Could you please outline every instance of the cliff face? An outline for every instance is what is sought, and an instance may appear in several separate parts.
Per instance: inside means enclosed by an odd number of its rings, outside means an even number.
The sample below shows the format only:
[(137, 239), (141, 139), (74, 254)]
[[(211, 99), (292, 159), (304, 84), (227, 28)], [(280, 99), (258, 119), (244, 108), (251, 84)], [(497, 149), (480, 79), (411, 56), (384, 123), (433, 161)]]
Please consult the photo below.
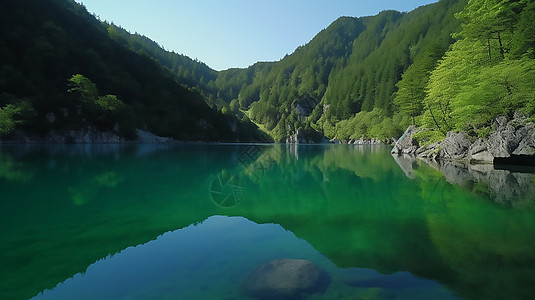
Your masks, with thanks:
[(523, 164), (532, 164), (535, 160), (535, 125), (527, 121), (527, 118), (520, 116), (515, 116), (512, 120), (508, 121), (506, 117), (498, 117), (495, 121), (495, 131), (486, 138), (471, 139), (465, 132), (449, 132), (444, 140), (421, 148), (413, 136), (422, 129), (413, 126), (409, 127), (405, 133), (396, 144), (396, 146), (391, 152), (397, 154), (412, 154), (424, 158), (435, 160), (461, 160), (473, 163), (496, 163), (497, 161), (505, 163), (512, 162), (510, 163), (520, 162)]

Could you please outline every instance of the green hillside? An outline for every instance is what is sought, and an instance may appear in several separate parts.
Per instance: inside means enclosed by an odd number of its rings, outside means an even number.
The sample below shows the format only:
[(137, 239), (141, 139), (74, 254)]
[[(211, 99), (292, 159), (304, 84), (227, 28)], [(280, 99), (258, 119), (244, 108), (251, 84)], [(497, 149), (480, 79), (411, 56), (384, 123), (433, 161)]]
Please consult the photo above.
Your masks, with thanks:
[[(147, 129), (157, 134), (187, 140), (209, 140), (246, 141), (260, 139), (257, 124), (276, 141), (284, 141), (299, 130), (316, 139), (321, 136), (346, 140), (399, 137), (407, 126), (414, 124), (428, 128), (419, 138), (426, 143), (442, 138), (447, 131), (463, 130), (474, 136), (483, 136), (492, 131), (492, 120), (499, 115), (513, 116), (517, 112), (531, 117), (535, 108), (534, 23), (533, 3), (527, 0), (444, 0), (418, 8), (410, 12), (384, 11), (375, 16), (357, 18), (341, 17), (319, 33), (308, 43), (276, 62), (259, 62), (247, 68), (216, 71), (201, 62), (165, 49), (147, 37), (131, 33), (116, 25), (100, 21), (88, 14), (84, 7), (70, 0), (52, 0), (30, 3), (8, 0), (0, 4), (5, 16), (1, 21), (0, 54), (3, 60), (0, 72), (0, 136), (8, 136), (18, 129), (43, 134), (51, 130), (61, 131), (92, 127), (102, 130), (112, 130), (123, 136), (134, 138), (136, 129)], [(88, 80), (89, 90), (70, 80), (78, 73)]]
[[(238, 120), (233, 115), (224, 115), (206, 105), (203, 96), (170, 71), (173, 67), (165, 68), (149, 56), (135, 52), (109, 37), (111, 33), (108, 27), (87, 12), (85, 7), (71, 0), (21, 1), (8, 0), (0, 2), (0, 56), (2, 60), (0, 67), (0, 138), (8, 140), (21, 132), (35, 136), (45, 136), (52, 131), (56, 133), (92, 128), (101, 131), (110, 131), (129, 139), (136, 139), (136, 129), (146, 129), (158, 135), (184, 140), (225, 141), (245, 141), (258, 140), (260, 135), (256, 127), (251, 122)], [(162, 59), (161, 64), (167, 63)]]

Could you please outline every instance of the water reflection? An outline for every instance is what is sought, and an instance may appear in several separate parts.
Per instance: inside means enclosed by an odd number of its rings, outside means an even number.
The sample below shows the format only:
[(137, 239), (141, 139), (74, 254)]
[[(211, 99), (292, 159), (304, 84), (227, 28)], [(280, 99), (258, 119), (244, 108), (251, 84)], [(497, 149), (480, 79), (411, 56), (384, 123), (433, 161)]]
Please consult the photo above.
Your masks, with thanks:
[(406, 272), (401, 272), (391, 275), (382, 275), (370, 269), (339, 269), (305, 241), (297, 238), (290, 232), (283, 229), (280, 225), (270, 224), (259, 225), (243, 218), (217, 216), (211, 217), (199, 224), (163, 234), (156, 239), (145, 244), (128, 248), (114, 255), (98, 261), (90, 266), (84, 273), (78, 274), (33, 298), (37, 300), (54, 299), (162, 299), (166, 298), (181, 299), (249, 299), (243, 288), (245, 275), (267, 261), (283, 258), (297, 258), (312, 261), (336, 279), (328, 284), (333, 286), (320, 293), (313, 294), (314, 299), (323, 299), (344, 298), (374, 295), (392, 296), (395, 289), (398, 295), (412, 298), (423, 297), (431, 292), (439, 297), (452, 298), (447, 291), (433, 281), (420, 279)]
[(440, 172), (448, 183), (460, 186), (469, 191), (482, 194), (488, 197), (497, 203), (508, 204), (513, 207), (534, 206), (535, 184), (535, 168), (531, 168), (525, 167), (523, 172), (513, 170), (499, 169), (490, 164), (470, 164), (460, 161), (438, 161), (418, 159), (412, 156), (404, 155), (394, 155), (393, 157), (408, 178), (415, 179), (418, 168), (432, 168)]
[[(235, 262), (235, 252), (225, 252), (226, 244), (214, 246), (206, 228), (225, 227), (215, 215), (246, 217), (230, 220), (235, 228), (232, 238), (246, 244), (263, 243), (252, 252), (264, 253), (261, 260), (254, 255), (236, 255), (262, 264), (276, 254), (284, 257), (307, 258), (335, 274), (327, 295), (335, 299), (337, 292), (373, 299), (415, 297), (425, 290), (433, 295), (442, 290), (435, 284), (414, 284), (404, 278), (423, 277), (448, 288), (450, 292), (439, 292), (447, 298), (454, 294), (470, 299), (496, 299), (528, 297), (534, 293), (535, 279), (535, 215), (532, 203), (535, 196), (526, 184), (512, 185), (517, 195), (523, 195), (522, 205), (503, 206), (494, 202), (491, 191), (497, 184), (473, 184), (462, 187), (451, 183), (465, 175), (456, 171), (450, 178), (437, 167), (414, 161), (396, 162), (386, 146), (308, 145), (289, 149), (284, 145), (262, 145), (250, 152), (250, 145), (113, 146), (10, 147), (0, 149), (0, 157), (10, 171), (0, 174), (23, 174), (0, 177), (0, 223), (4, 233), (0, 247), (0, 299), (27, 299), (74, 276), (57, 289), (64, 290), (83, 276), (78, 274), (119, 258), (130, 249), (162, 248), (159, 235), (182, 236), (180, 228), (194, 236), (199, 235), (199, 253), (213, 247), (222, 250), (218, 259)], [(213, 200), (213, 181), (224, 172), (238, 175), (244, 197), (235, 205), (217, 205)], [(286, 237), (287, 249), (262, 234), (268, 226), (259, 224), (277, 224), (275, 237)], [(137, 293), (155, 293), (157, 279), (150, 289), (133, 291)], [(162, 294), (166, 289), (169, 278), (162, 280)], [(122, 271), (112, 262), (111, 273)], [(243, 153), (254, 153), (245, 162)], [(175, 250), (177, 261), (184, 250)], [(226, 285), (224, 277), (215, 286)], [(507, 187), (511, 179), (500, 181)], [(211, 273), (210, 267), (199, 269)], [(214, 285), (212, 276), (206, 280)], [(196, 293), (202, 288), (193, 286)], [(111, 255), (109, 259), (93, 264)]]

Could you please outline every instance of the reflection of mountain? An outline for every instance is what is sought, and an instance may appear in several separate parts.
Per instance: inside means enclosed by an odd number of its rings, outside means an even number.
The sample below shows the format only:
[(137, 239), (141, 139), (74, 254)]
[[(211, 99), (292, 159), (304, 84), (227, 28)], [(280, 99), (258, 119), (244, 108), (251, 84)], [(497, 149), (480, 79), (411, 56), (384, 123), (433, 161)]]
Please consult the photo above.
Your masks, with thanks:
[[(473, 298), (499, 299), (520, 297), (533, 285), (534, 255), (535, 216), (530, 207), (512, 210), (489, 201), (483, 196), (467, 192), (445, 181), (441, 174), (429, 166), (418, 164), (411, 170), (414, 180), (408, 179), (390, 155), (387, 147), (362, 148), (344, 145), (324, 146), (302, 146), (290, 153), (284, 146), (262, 146), (257, 161), (268, 157), (275, 162), (254, 176), (237, 160), (248, 146), (181, 146), (153, 151), (141, 151), (134, 147), (94, 153), (84, 150), (65, 155), (60, 152), (29, 152), (14, 156), (21, 162), (31, 162), (37, 171), (28, 183), (16, 187), (0, 178), (0, 189), (5, 194), (0, 209), (1, 225), (5, 230), (0, 250), (2, 262), (0, 288), (7, 298), (28, 298), (84, 270), (93, 262), (130, 246), (146, 243), (165, 232), (200, 222), (213, 215), (243, 216), (257, 223), (276, 223), (308, 242), (340, 267), (372, 268), (384, 273), (405, 271), (443, 283), (464, 297)], [(211, 181), (222, 169), (241, 173), (245, 190), (243, 200), (235, 208), (221, 208), (211, 203), (209, 190)], [(74, 205), (69, 189), (106, 182), (82, 205)]]

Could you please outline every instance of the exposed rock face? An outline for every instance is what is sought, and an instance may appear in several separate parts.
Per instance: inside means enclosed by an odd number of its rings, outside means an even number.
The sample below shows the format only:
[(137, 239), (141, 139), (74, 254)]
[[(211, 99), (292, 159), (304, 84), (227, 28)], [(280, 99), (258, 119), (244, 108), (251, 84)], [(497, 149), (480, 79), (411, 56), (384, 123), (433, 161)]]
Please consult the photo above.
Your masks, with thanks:
[(287, 144), (303, 144), (312, 143), (306, 136), (304, 133), (305, 132), (301, 129), (298, 129), (297, 132), (287, 138), (286, 141)]
[(418, 149), (418, 143), (414, 139), (415, 134), (422, 130), (414, 126), (409, 126), (405, 132), (399, 139), (400, 140), (395, 141), (395, 145), (391, 152), (394, 154), (415, 154)]
[(291, 135), (286, 139), (286, 143), (289, 144), (308, 144), (321, 143), (326, 142), (326, 138), (322, 137), (320, 133), (316, 132), (313, 130), (307, 132), (307, 131), (302, 129), (298, 129), (295, 133)]
[(480, 138), (472, 142), (466, 134), (462, 132), (458, 133), (449, 132), (444, 140), (426, 147), (419, 147), (416, 141), (413, 140), (413, 136), (418, 130), (411, 125), (404, 134), (397, 143), (392, 153), (398, 153), (415, 154), (421, 157), (432, 159), (461, 160), (467, 160), (471, 162), (482, 163), (492, 163), (495, 158), (508, 158), (519, 155), (530, 156), (535, 156), (535, 127), (532, 123), (527, 123), (525, 118), (516, 115), (514, 119), (508, 122), (505, 117), (497, 117), (495, 124), (496, 130), (487, 138), (484, 139)]
[(496, 131), (491, 134), (487, 139), (479, 139), (474, 142), (467, 155), (469, 159), (477, 161), (488, 161), (492, 158), (508, 158), (514, 155), (527, 155), (531, 156), (535, 155), (535, 126), (532, 124), (526, 124), (525, 119), (518, 116), (508, 123), (506, 117), (499, 117), (496, 121)]
[(350, 141), (349, 144), (362, 145), (373, 145), (382, 144), (382, 141), (378, 139), (373, 138), (371, 139), (365, 139), (362, 137), (359, 139), (354, 141)]
[(293, 259), (282, 259), (280, 260), (274, 260), (255, 269), (246, 279), (244, 283), (244, 289), (247, 294), (258, 299), (298, 299), (321, 289), (322, 280), (322, 272), (316, 265), (309, 261)]

